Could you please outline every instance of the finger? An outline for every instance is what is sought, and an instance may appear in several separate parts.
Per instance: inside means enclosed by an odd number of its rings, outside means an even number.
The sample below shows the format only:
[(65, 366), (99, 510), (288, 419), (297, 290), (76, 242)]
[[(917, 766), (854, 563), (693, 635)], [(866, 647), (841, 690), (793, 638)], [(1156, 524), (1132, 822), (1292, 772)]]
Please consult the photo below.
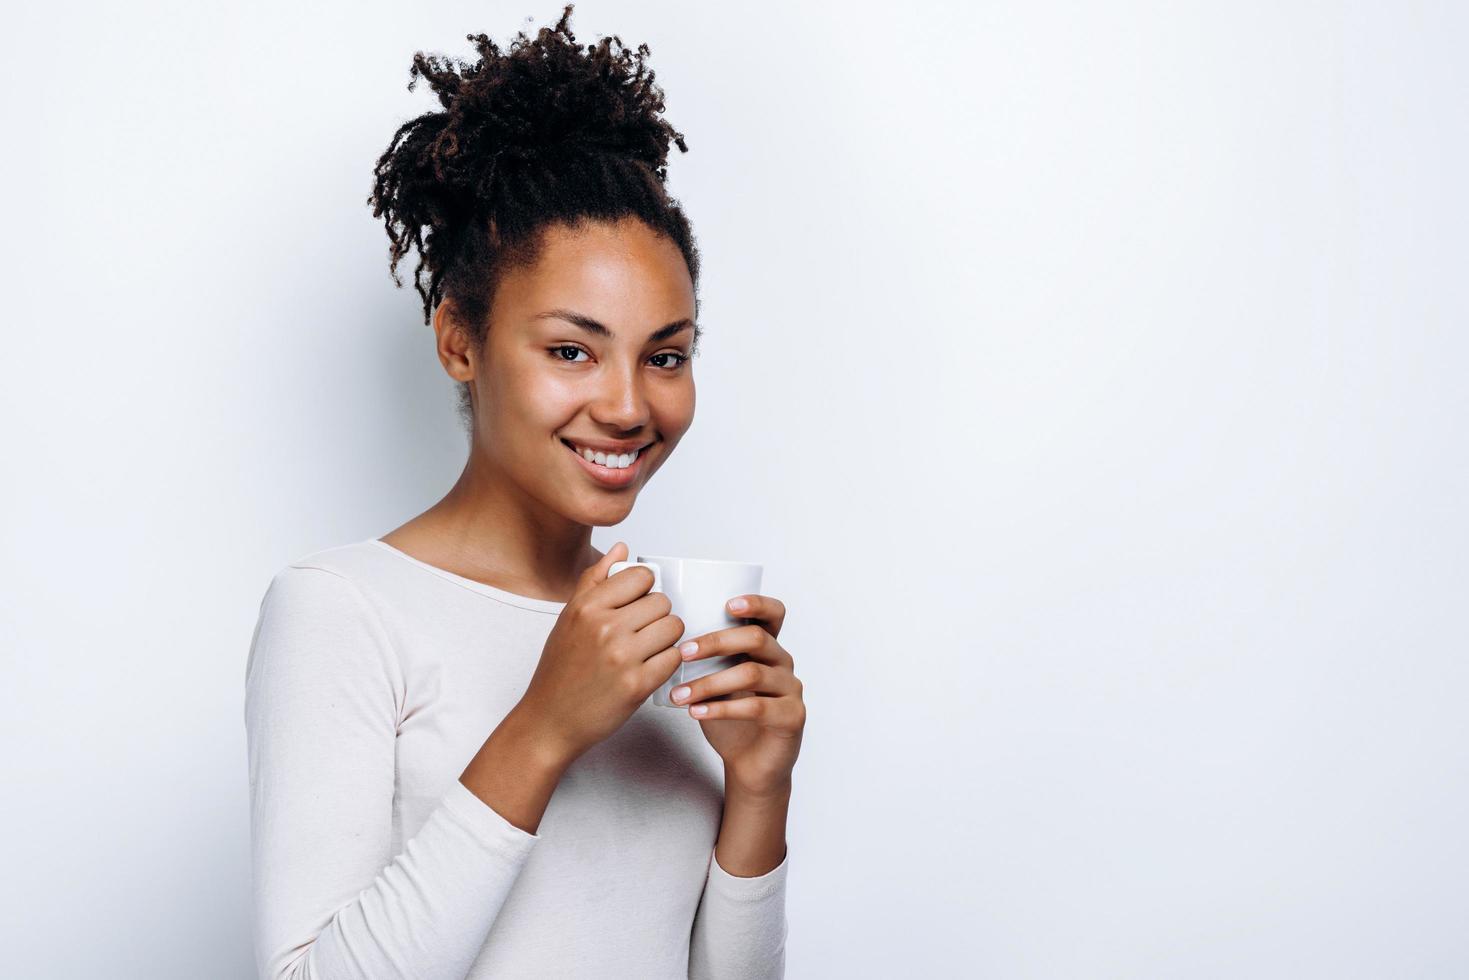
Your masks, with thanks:
[(713, 697), (745, 691), (755, 694), (783, 695), (795, 693), (794, 675), (788, 671), (751, 660), (745, 661), (693, 680), (672, 690), (669, 695), (675, 704), (689, 704)]
[(801, 733), (805, 719), (805, 708), (799, 698), (784, 696), (752, 696), (743, 698), (693, 704), (688, 709), (691, 716), (702, 721), (733, 719), (743, 719), (755, 721), (764, 728), (794, 735)]
[[(773, 597), (751, 594), (732, 597), (725, 607), (735, 616), (760, 622), (772, 636), (778, 636), (786, 615), (786, 607), (782, 601)], [(742, 607), (736, 606), (741, 602), (746, 604)]]
[(649, 696), (672, 676), (680, 661), (676, 647), (671, 645), (645, 660), (640, 669), (643, 689)]
[(608, 571), (613, 563), (626, 559), (629, 550), (624, 542), (618, 540), (597, 562), (585, 569), (579, 577), (577, 586), (573, 595), (574, 600), (608, 579)]
[(684, 622), (672, 613), (671, 601), (664, 593), (651, 591), (622, 606), (618, 613), (622, 622), (635, 630), (640, 631), (660, 623), (665, 624), (657, 629), (662, 647), (673, 647), (685, 630)]
[[(672, 650), (669, 661), (679, 661), (679, 650), (675, 645), (683, 634), (683, 621), (676, 616), (659, 616), (633, 634), (640, 656), (645, 662)], [(674, 673), (672, 668), (662, 677), (665, 681)], [(622, 608), (632, 608), (631, 604)], [(646, 597), (637, 601), (646, 601)]]
[(606, 580), (604, 592), (597, 597), (611, 608), (624, 607), (646, 596), (653, 595), (651, 591), (656, 579), (653, 572), (644, 566), (638, 566), (621, 569)]
[(592, 601), (607, 608), (621, 608), (651, 593), (652, 588), (656, 581), (653, 571), (647, 567), (642, 565), (622, 569), (605, 580), (601, 590)]
[(731, 627), (703, 634), (679, 645), (680, 652), (685, 660), (696, 660), (739, 653), (746, 653), (754, 660), (773, 666), (792, 667), (793, 659), (760, 624), (749, 624), (743, 626)]

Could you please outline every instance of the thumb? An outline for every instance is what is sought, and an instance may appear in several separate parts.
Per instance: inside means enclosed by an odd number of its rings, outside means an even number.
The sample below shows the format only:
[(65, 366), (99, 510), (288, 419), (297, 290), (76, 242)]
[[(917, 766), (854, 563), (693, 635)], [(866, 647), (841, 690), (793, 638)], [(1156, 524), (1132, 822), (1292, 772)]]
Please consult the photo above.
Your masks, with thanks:
[(618, 541), (595, 563), (583, 571), (573, 598), (579, 597), (608, 578), (608, 572), (612, 564), (619, 561), (626, 560), (629, 550), (624, 542)]

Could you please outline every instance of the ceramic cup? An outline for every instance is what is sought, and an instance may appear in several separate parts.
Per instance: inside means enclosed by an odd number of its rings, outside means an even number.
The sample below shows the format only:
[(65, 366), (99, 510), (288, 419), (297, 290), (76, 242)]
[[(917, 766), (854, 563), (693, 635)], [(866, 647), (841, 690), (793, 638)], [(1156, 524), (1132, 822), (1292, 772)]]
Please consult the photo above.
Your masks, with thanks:
[[(653, 571), (655, 580), (650, 590), (662, 592), (670, 598), (673, 613), (683, 621), (686, 628), (675, 644), (719, 630), (755, 621), (731, 615), (725, 604), (735, 596), (759, 594), (764, 566), (756, 563), (640, 554), (635, 561), (614, 562), (609, 570), (609, 577), (625, 568), (641, 565)], [(688, 704), (676, 704), (669, 699), (669, 692), (677, 686), (748, 660), (745, 653), (682, 661), (670, 678), (651, 695), (653, 703), (662, 706), (686, 709)]]

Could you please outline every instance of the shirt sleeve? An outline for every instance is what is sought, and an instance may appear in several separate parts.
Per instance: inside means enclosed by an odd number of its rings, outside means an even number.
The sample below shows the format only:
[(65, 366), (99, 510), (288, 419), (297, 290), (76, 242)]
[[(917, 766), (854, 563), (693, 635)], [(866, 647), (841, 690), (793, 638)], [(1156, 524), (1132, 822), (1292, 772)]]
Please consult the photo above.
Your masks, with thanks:
[(420, 828), (395, 854), (391, 852), (397, 728), (404, 687), (397, 659), (375, 612), (353, 582), (327, 569), (291, 564), (276, 574), (263, 597), (246, 667), (245, 710), (250, 792), (253, 944), (263, 980), (464, 980), (538, 837), (513, 825), (456, 779)]
[(691, 937), (688, 977), (693, 980), (779, 980), (785, 976), (785, 948), (788, 931), (786, 912), (786, 884), (789, 856), (788, 851), (777, 867), (761, 876), (740, 878), (724, 870), (711, 850), (709, 873), (694, 921)]

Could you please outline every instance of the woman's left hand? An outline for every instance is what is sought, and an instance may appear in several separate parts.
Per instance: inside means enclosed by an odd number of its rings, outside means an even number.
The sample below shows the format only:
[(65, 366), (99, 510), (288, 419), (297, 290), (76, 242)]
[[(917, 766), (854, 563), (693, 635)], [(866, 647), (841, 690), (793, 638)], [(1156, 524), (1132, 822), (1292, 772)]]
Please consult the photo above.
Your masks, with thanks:
[[(724, 760), (727, 790), (734, 789), (751, 796), (774, 796), (789, 791), (792, 771), (798, 754), (806, 718), (802, 682), (793, 674), (794, 658), (776, 641), (786, 614), (784, 603), (769, 596), (747, 595), (732, 598), (728, 606), (732, 614), (755, 622), (694, 637), (698, 649), (692, 657), (685, 655), (684, 662), (739, 653), (747, 654), (751, 659), (673, 688), (674, 703), (689, 706), (690, 714), (699, 719), (706, 739)], [(689, 692), (683, 697), (677, 696), (685, 687)], [(725, 694), (725, 700), (707, 700)], [(735, 607), (741, 599), (747, 606)]]

